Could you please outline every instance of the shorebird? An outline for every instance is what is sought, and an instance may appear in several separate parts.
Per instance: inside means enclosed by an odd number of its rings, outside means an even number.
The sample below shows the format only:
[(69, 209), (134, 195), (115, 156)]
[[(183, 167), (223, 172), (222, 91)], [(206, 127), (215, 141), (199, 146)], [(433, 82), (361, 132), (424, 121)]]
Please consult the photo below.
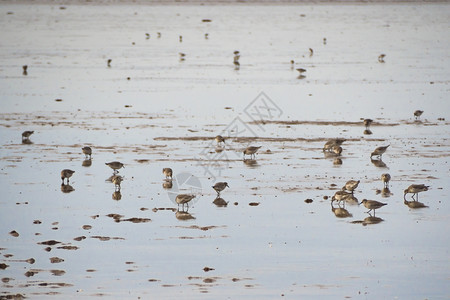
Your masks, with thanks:
[(295, 69), (299, 72), (299, 75), (303, 75), (301, 74), (307, 71), (307, 70), (303, 68), (299, 68)]
[(145, 33), (146, 37), (146, 39), (150, 39), (150, 34), (149, 33)]
[(361, 203), (358, 204), (363, 204), (363, 205), (370, 210), (366, 212), (369, 213), (373, 210), (375, 213), (375, 210), (384, 206), (388, 204), (387, 203), (383, 203), (373, 200), (371, 200), (363, 199)]
[(162, 173), (163, 171), (163, 174), (167, 177), (165, 178), (169, 178), (169, 176), (172, 180), (172, 177), (173, 173), (171, 168), (163, 168)]
[(86, 146), (82, 148), (83, 155), (84, 154), (86, 155), (84, 156), (91, 158), (92, 150), (90, 147)]
[(310, 57), (313, 56), (314, 52), (312, 48), (309, 48), (310, 53)]
[(195, 198), (195, 195), (187, 194), (178, 194), (176, 197), (176, 202), (178, 205), (178, 207), (181, 203), (183, 209), (184, 207), (185, 203), (188, 209), (188, 204), (191, 200)]
[(325, 38), (323, 38), (323, 44), (326, 45), (327, 43), (327, 39)]
[(383, 181), (385, 189), (386, 188), (390, 187), (389, 186), (389, 182), (391, 179), (391, 178), (390, 174), (386, 173), (383, 173), (381, 176), (381, 180)]
[(24, 76), (28, 75), (27, 69), (28, 67), (29, 66), (25, 65), (23, 67), (23, 74)]
[(64, 183), (64, 179), (68, 178), (67, 179), (67, 184), (69, 183), (69, 179), (73, 174), (74, 172), (75, 174), (75, 171), (68, 169), (63, 169), (61, 172), (61, 177), (63, 185)]
[(218, 182), (213, 186), (211, 187), (217, 192), (217, 196), (219, 196), (221, 191), (222, 191), (227, 187), (229, 187), (227, 183), (228, 182)]
[(161, 33), (159, 32), (157, 32), (157, 38), (161, 38)]
[(341, 149), (343, 148), (337, 145), (335, 145), (332, 147), (332, 151), (335, 155), (340, 156), (342, 152), (343, 149)]
[(180, 34), (179, 39), (180, 44), (182, 41), (182, 36)]
[(111, 67), (111, 65), (112, 59), (108, 59), (107, 62), (107, 67)]
[(24, 131), (22, 134), (22, 140), (26, 139), (30, 139), (28, 138), (35, 132), (33, 131)]
[(364, 119), (364, 120), (363, 122), (367, 130), (368, 130), (373, 121), (372, 119)]
[(112, 169), (114, 170), (114, 174), (118, 173), (118, 169), (122, 168), (123, 166), (124, 168), (124, 164), (121, 164), (123, 163), (116, 161), (112, 161), (114, 162), (105, 163), (105, 165), (107, 165)]
[(215, 137), (215, 141), (216, 141), (218, 145), (222, 143), (225, 143), (225, 138), (220, 135), (218, 135)]
[[(413, 200), (418, 201), (418, 195), (419, 193), (424, 191), (428, 191), (429, 186), (427, 186), (423, 184), (413, 184), (408, 187), (408, 188), (404, 190), (404, 198), (406, 201), (406, 194), (410, 193), (413, 194), (412, 196)], [(417, 195), (417, 199), (414, 198), (414, 194), (415, 195)]]
[(346, 201), (350, 196), (351, 198), (352, 194), (347, 192), (343, 190), (339, 191), (337, 191), (332, 197), (332, 199), (331, 203), (332, 203), (337, 200), (338, 204), (342, 201)]
[(121, 185), (120, 187), (122, 180), (123, 182), (123, 177), (119, 175), (114, 175), (111, 180), (115, 185), (116, 190), (119, 191), (120, 191), (121, 187)]
[(184, 61), (186, 56), (186, 54), (181, 52), (179, 53), (180, 59), (180, 61)]
[(323, 151), (330, 151), (332, 150), (334, 146), (341, 146), (345, 140), (346, 139), (341, 139), (337, 138), (335, 139), (331, 139), (326, 142), (323, 148)]
[(204, 36), (206, 40), (207, 39), (209, 38), (209, 34), (207, 33), (206, 32)]
[(244, 161), (245, 159), (245, 155), (250, 155), (250, 160), (253, 156), (255, 159), (256, 155), (255, 155), (257, 151), (262, 147), (260, 146), (256, 147), (254, 146), (250, 146), (246, 148), (243, 152), (244, 156)]
[(236, 68), (238, 68), (240, 65), (239, 61), (240, 55), (239, 56), (238, 54), (234, 56), (234, 60), (233, 62)]
[(384, 62), (384, 58), (386, 55), (385, 54), (381, 54), (378, 56), (378, 60), (380, 63), (384, 63), (385, 61)]
[(350, 192), (353, 194), (355, 189), (357, 188), (360, 182), (358, 179), (358, 181), (352, 180), (348, 180), (350, 181), (347, 181), (345, 185), (344, 185), (342, 189), (343, 191), (346, 190)]
[(414, 113), (415, 119), (418, 120), (424, 111), (420, 110), (416, 110)]
[(293, 60), (290, 61), (291, 67), (291, 69), (293, 69), (295, 64), (295, 61)]
[(382, 155), (383, 154), (385, 153), (387, 149), (390, 145), (386, 146), (378, 147), (372, 152), (370, 157), (376, 156), (381, 159)]

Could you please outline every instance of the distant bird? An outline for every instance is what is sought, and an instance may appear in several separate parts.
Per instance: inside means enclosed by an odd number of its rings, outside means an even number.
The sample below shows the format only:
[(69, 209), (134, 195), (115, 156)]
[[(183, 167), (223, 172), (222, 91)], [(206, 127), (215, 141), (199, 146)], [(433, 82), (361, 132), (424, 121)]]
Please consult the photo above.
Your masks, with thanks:
[(414, 113), (414, 115), (416, 120), (420, 119), (420, 117), (423, 113), (425, 111), (420, 110), (416, 110)]
[(28, 67), (29, 66), (25, 65), (21, 68), (23, 68), (23, 75), (26, 76), (28, 75), (27, 69)]
[(358, 179), (358, 181), (352, 180), (348, 180), (350, 181), (347, 181), (345, 185), (344, 185), (342, 189), (343, 191), (346, 190), (350, 192), (353, 194), (355, 189), (357, 188), (360, 182)]
[(68, 169), (63, 169), (61, 172), (61, 177), (63, 185), (64, 183), (64, 179), (67, 179), (67, 184), (69, 184), (69, 179), (75, 172), (75, 171)]
[(250, 160), (251, 158), (256, 156), (256, 152), (262, 147), (260, 146), (256, 147), (254, 146), (250, 146), (246, 148), (243, 152), (244, 156), (244, 161), (245, 159), (245, 155), (250, 155)]
[(295, 66), (295, 61), (293, 60), (290, 61), (291, 66), (291, 70), (293, 70)]
[(233, 63), (234, 63), (235, 66), (238, 67), (240, 66), (239, 60), (240, 56), (239, 54), (235, 54)]
[(299, 73), (299, 75), (303, 75), (301, 74), (307, 71), (307, 70), (302, 68), (298, 68), (296, 69)]
[(342, 150), (343, 150), (341, 146), (335, 145), (334, 144), (331, 151), (337, 156), (340, 156), (342, 152)]
[(111, 67), (111, 65), (112, 59), (108, 59), (107, 62), (107, 67)]
[(310, 53), (310, 57), (313, 56), (314, 52), (312, 48), (309, 48)]
[(161, 33), (159, 32), (157, 32), (157, 38), (161, 38)]
[(185, 203), (188, 208), (188, 203), (193, 199), (195, 198), (195, 195), (187, 194), (178, 194), (175, 199), (178, 206), (181, 204), (183, 209), (184, 208)]
[(118, 173), (118, 170), (123, 167), (124, 167), (124, 164), (120, 162), (116, 161), (112, 161), (114, 162), (105, 163), (105, 165), (107, 165), (112, 169), (114, 170), (114, 174)]
[(24, 131), (22, 134), (22, 140), (26, 140), (30, 138), (29, 137), (35, 132), (33, 131)]
[(146, 37), (146, 39), (150, 39), (150, 34), (149, 33), (145, 33)]
[(368, 130), (373, 121), (372, 119), (364, 119), (364, 120), (363, 122), (367, 130)]
[(391, 179), (391, 178), (390, 174), (386, 173), (383, 173), (381, 176), (381, 180), (383, 181), (385, 189), (386, 188), (390, 187), (389, 186), (389, 182)]
[(186, 56), (186, 54), (181, 52), (179, 53), (180, 59), (180, 61), (184, 61)]
[[(419, 201), (418, 200), (418, 195), (421, 192), (428, 191), (429, 186), (427, 186), (423, 184), (413, 184), (408, 187), (408, 188), (404, 190), (404, 198), (406, 201), (406, 194), (410, 193), (413, 194), (412, 196), (413, 200)], [(414, 195), (416, 195), (417, 197), (416, 197), (417, 199), (414, 199)]]
[(386, 55), (384, 54), (380, 54), (378, 57), (378, 61), (381, 63), (385, 63), (384, 58)]
[(323, 44), (326, 45), (327, 43), (327, 39), (325, 38), (323, 38)]
[(232, 53), (235, 55), (240, 55), (240, 52), (237, 50), (236, 50)]
[(387, 203), (383, 203), (373, 200), (371, 200), (363, 199), (361, 203), (358, 204), (363, 204), (363, 205), (370, 210), (366, 212), (368, 213), (373, 210), (375, 211), (375, 210), (380, 208), (386, 205), (387, 205)]
[(83, 155), (84, 154), (86, 155), (84, 156), (91, 158), (92, 150), (89, 146), (86, 146), (82, 148)]
[(228, 182), (218, 182), (213, 186), (211, 187), (217, 192), (217, 196), (219, 196), (221, 191), (222, 191), (227, 187), (229, 187), (227, 183)]
[(323, 148), (323, 151), (332, 151), (334, 146), (341, 146), (345, 141), (345, 139), (335, 138), (337, 139), (331, 139), (326, 142)]
[(381, 159), (382, 155), (383, 154), (385, 153), (387, 149), (390, 145), (386, 146), (378, 147), (372, 152), (370, 157), (376, 156)]
[(114, 175), (111, 179), (111, 180), (115, 185), (116, 190), (120, 191), (121, 187), (121, 182), (123, 181), (123, 177), (119, 175)]
[(182, 37), (180, 34), (179, 39), (180, 44), (181, 43), (183, 38)]
[(206, 32), (204, 36), (206, 40), (207, 39), (209, 38), (209, 34), (207, 33)]
[(215, 141), (216, 141), (218, 145), (222, 143), (225, 143), (225, 138), (220, 135), (218, 135), (215, 137)]
[(167, 177), (165, 178), (169, 178), (169, 176), (172, 180), (172, 177), (173, 173), (171, 168), (163, 168), (163, 172), (162, 170), (163, 174)]

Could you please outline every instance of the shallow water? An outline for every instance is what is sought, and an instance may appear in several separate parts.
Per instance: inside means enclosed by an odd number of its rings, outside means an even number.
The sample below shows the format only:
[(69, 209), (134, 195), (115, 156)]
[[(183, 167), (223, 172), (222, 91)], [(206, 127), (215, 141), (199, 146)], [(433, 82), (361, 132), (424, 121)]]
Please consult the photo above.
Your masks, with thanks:
[[(377, 298), (440, 299), (449, 297), (449, 217), (448, 190), (450, 139), (448, 88), (449, 4), (243, 5), (63, 5), (23, 5), (3, 3), (0, 7), (1, 36), (0, 55), (1, 112), (0, 117), (0, 221), (0, 263), (8, 266), (0, 271), (2, 296), (19, 293), (30, 298), (101, 296), (113, 298), (171, 298), (178, 295), (188, 298), (270, 298), (280, 296), (335, 298)], [(354, 195), (360, 201), (365, 198), (389, 203), (375, 213), (380, 222), (375, 225), (364, 207), (349, 203), (344, 206), (352, 217), (337, 218), (330, 203), (331, 196), (352, 178), (362, 181)], [(412, 183), (423, 183), (431, 187), (418, 197), (428, 208), (411, 209), (403, 203), (403, 190)], [(340, 164), (333, 164), (337, 157), (324, 155), (322, 148), (328, 138), (345, 137)], [(125, 163), (120, 196), (109, 179), (113, 171), (104, 163), (116, 160)], [(198, 194), (186, 213), (178, 212), (172, 196), (180, 192)], [(60, 171), (66, 168), (76, 170), (70, 181), (73, 192), (61, 192)], [(227, 181), (230, 187), (220, 194), (228, 206), (215, 206), (216, 193), (211, 187), (216, 181)], [(242, 159), (242, 150), (248, 145), (262, 146), (254, 161)], [(375, 147), (391, 144), (381, 162), (368, 158)], [(164, 189), (163, 167), (172, 167), (175, 176), (171, 189)], [(391, 173), (390, 194), (382, 195), (381, 173)], [(215, 135), (228, 136), (224, 150), (216, 152)], [(89, 144), (93, 149), (92, 159), (87, 167), (81, 148)], [(372, 135), (364, 134), (363, 118), (373, 118)], [(35, 130), (29, 144), (20, 142), (23, 130)], [(235, 49), (241, 53), (239, 70), (235, 70), (232, 62)], [(298, 79), (297, 67), (307, 68), (304, 79)], [(426, 111), (416, 122), (413, 112), (418, 109)], [(386, 54), (385, 64), (376, 60), (381, 52)], [(28, 64), (28, 75), (21, 75), (24, 64)], [(179, 61), (179, 52), (187, 53), (185, 61)], [(60, 243), (46, 246), (47, 240)], [(290, 60), (296, 60), (292, 71)]]

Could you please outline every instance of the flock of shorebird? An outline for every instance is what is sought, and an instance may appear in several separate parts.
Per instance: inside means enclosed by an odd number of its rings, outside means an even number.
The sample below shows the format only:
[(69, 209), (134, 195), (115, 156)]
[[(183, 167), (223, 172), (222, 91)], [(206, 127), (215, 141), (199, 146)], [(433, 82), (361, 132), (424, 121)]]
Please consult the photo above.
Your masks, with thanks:
[[(359, 203), (354, 196), (354, 192), (360, 182), (359, 180), (349, 180), (342, 189), (336, 192), (332, 197), (331, 205), (335, 200), (339, 206), (341, 202), (355, 202), (359, 204), (363, 204), (368, 210), (369, 213), (388, 204), (377, 201), (364, 199)], [(424, 204), (418, 201), (418, 194), (428, 190), (429, 186), (422, 184), (413, 184), (404, 190), (404, 203), (411, 208), (427, 207)], [(113, 170), (113, 174), (109, 179), (115, 185), (116, 191), (120, 193), (121, 184), (124, 178), (118, 174), (120, 169), (124, 168), (124, 164), (118, 161), (104, 163)], [(328, 140), (324, 145), (323, 152), (337, 156), (341, 156), (342, 150), (341, 146), (345, 141), (345, 139), (337, 138)], [(75, 171), (68, 169), (61, 170), (62, 190), (66, 192), (74, 191), (68, 183)], [(188, 207), (190, 201), (195, 198), (195, 195), (189, 194), (178, 194), (175, 200), (178, 206)], [(243, 158), (246, 162), (246, 156), (250, 156), (250, 160), (255, 160), (257, 152), (262, 146), (249, 146), (243, 150)], [(376, 157), (380, 161), (390, 145), (377, 147), (371, 154), (370, 158)], [(164, 168), (162, 171), (169, 184), (163, 184), (165, 188), (172, 188), (173, 172), (171, 168)], [(223, 190), (229, 186), (227, 182), (217, 182), (212, 188), (216, 191), (218, 199)], [(381, 175), (381, 179), (384, 185), (384, 189), (388, 191), (391, 178), (390, 174), (385, 173)], [(22, 143), (32, 143), (28, 140), (35, 131), (24, 131), (22, 134)], [(81, 149), (86, 158), (91, 159), (92, 151), (91, 147), (86, 146)], [(225, 145), (225, 138), (219, 135), (214, 138), (218, 146)], [(363, 123), (368, 131), (373, 120), (364, 118)], [(414, 111), (414, 116), (417, 120), (424, 111), (419, 110)], [(406, 194), (412, 194), (413, 201), (407, 201)], [(234, 53), (238, 56), (240, 53)]]

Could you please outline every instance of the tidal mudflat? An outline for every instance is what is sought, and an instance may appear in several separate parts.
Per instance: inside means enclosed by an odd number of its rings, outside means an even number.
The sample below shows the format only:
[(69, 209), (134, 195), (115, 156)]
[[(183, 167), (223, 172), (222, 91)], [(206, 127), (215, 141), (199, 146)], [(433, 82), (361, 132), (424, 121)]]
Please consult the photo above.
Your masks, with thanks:
[[(4, 1), (0, 6), (1, 43), (0, 48), (0, 223), (0, 297), (55, 298), (93, 297), (116, 298), (171, 298), (178, 296), (190, 299), (304, 297), (366, 299), (394, 298), (421, 299), (447, 299), (450, 295), (449, 180), (450, 134), (449, 69), (449, 4), (444, 3), (248, 4), (195, 4), (153, 5), (142, 3), (46, 3), (26, 4)], [(331, 199), (350, 180), (360, 180), (353, 194), (339, 203)], [(430, 188), (413, 198), (403, 192), (412, 184), (424, 184)], [(105, 162), (122, 162), (120, 187), (114, 183), (113, 171)], [(322, 151), (327, 140), (342, 138), (341, 152)], [(365, 205), (357, 205), (365, 198), (387, 204), (369, 213)], [(178, 194), (195, 194), (185, 206), (176, 203)], [(390, 145), (380, 160), (370, 155), (377, 147)], [(62, 169), (75, 170), (68, 183), (61, 184)], [(241, 153), (247, 146), (261, 146), (253, 157)], [(212, 186), (217, 182), (228, 182), (219, 196)], [(387, 188), (380, 177), (387, 172), (392, 177)], [(93, 149), (90, 157), (81, 151), (86, 145)], [(162, 173), (163, 168), (172, 168), (172, 177)], [(216, 143), (215, 136), (223, 135), (225, 143)], [(374, 120), (367, 129), (363, 122), (366, 118)], [(27, 137), (22, 137), (23, 131), (35, 131)], [(420, 117), (413, 116), (416, 110), (424, 110)]]

